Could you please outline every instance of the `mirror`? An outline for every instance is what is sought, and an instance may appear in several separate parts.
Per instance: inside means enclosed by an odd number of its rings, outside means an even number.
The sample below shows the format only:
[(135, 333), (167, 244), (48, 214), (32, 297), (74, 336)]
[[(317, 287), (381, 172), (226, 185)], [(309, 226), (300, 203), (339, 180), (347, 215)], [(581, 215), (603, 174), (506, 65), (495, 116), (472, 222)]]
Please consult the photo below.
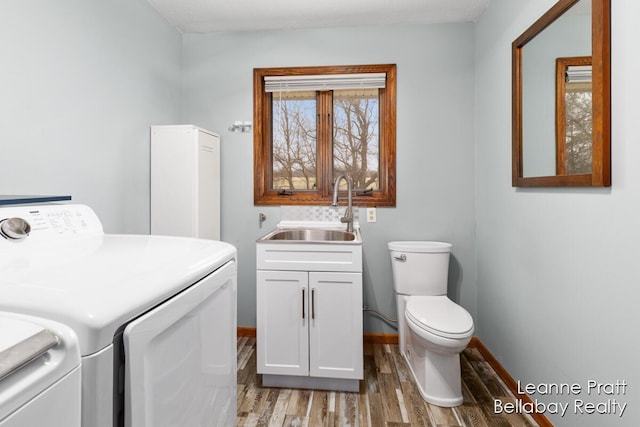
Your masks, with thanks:
[(517, 39), (513, 43), (513, 136), (512, 185), (522, 187), (581, 186), (610, 186), (610, 0), (560, 0)]

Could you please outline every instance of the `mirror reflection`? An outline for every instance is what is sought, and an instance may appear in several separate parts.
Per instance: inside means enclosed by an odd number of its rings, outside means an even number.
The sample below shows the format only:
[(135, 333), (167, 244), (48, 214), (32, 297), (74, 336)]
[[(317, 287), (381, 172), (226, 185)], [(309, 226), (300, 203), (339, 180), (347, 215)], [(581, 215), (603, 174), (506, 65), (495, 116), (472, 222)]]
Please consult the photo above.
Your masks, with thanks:
[(559, 58), (556, 61), (556, 174), (560, 175), (573, 174), (587, 174), (592, 172), (592, 141), (593, 137), (592, 102), (592, 68), (590, 55), (583, 57)]
[[(566, 143), (566, 139), (561, 136), (556, 126), (558, 120), (556, 95), (557, 85), (557, 62), (558, 58), (591, 57), (591, 0), (580, 0), (550, 25), (537, 35), (522, 48), (522, 143), (523, 177), (547, 176), (570, 173), (591, 173), (591, 159), (582, 159), (581, 172), (574, 167), (566, 168), (566, 158), (573, 159), (582, 156), (566, 155), (566, 151), (560, 149), (570, 147), (580, 151), (582, 155), (591, 152), (591, 140), (588, 141), (588, 147), (584, 148), (584, 134), (579, 144)], [(587, 123), (573, 122), (568, 131), (591, 126)]]

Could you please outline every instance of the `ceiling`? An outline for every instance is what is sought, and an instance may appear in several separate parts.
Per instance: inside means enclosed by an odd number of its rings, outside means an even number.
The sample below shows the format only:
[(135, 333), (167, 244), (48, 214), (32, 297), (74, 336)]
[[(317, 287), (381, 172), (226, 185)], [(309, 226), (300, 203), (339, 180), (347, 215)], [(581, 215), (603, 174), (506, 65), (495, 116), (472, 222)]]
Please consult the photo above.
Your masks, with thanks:
[(476, 20), (487, 7), (489, 0), (148, 0), (150, 4), (174, 26), (184, 33), (203, 33), (227, 31), (245, 31), (358, 26), (458, 22), (471, 22)]

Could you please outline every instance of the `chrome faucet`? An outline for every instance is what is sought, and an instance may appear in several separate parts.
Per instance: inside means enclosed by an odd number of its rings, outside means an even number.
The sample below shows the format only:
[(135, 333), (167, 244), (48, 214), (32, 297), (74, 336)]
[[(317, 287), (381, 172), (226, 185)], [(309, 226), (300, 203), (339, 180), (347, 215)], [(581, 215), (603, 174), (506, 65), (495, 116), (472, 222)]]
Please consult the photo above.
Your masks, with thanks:
[(348, 205), (344, 213), (344, 216), (340, 218), (341, 223), (346, 223), (347, 227), (346, 232), (353, 232), (353, 223), (352, 200), (352, 179), (348, 176), (344, 174), (340, 174), (335, 178), (334, 186), (332, 206), (337, 207), (338, 205), (338, 200), (339, 184), (342, 179), (344, 179), (347, 181), (348, 191)]

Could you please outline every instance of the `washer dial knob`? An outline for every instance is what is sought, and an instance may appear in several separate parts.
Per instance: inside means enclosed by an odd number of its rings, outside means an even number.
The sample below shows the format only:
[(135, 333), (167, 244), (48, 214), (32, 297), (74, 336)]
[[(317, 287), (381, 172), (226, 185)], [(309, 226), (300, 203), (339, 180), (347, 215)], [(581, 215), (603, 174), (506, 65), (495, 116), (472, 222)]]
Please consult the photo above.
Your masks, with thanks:
[(25, 219), (17, 217), (12, 217), (0, 221), (0, 235), (8, 239), (13, 240), (22, 240), (26, 238), (29, 234), (31, 230), (31, 226)]

